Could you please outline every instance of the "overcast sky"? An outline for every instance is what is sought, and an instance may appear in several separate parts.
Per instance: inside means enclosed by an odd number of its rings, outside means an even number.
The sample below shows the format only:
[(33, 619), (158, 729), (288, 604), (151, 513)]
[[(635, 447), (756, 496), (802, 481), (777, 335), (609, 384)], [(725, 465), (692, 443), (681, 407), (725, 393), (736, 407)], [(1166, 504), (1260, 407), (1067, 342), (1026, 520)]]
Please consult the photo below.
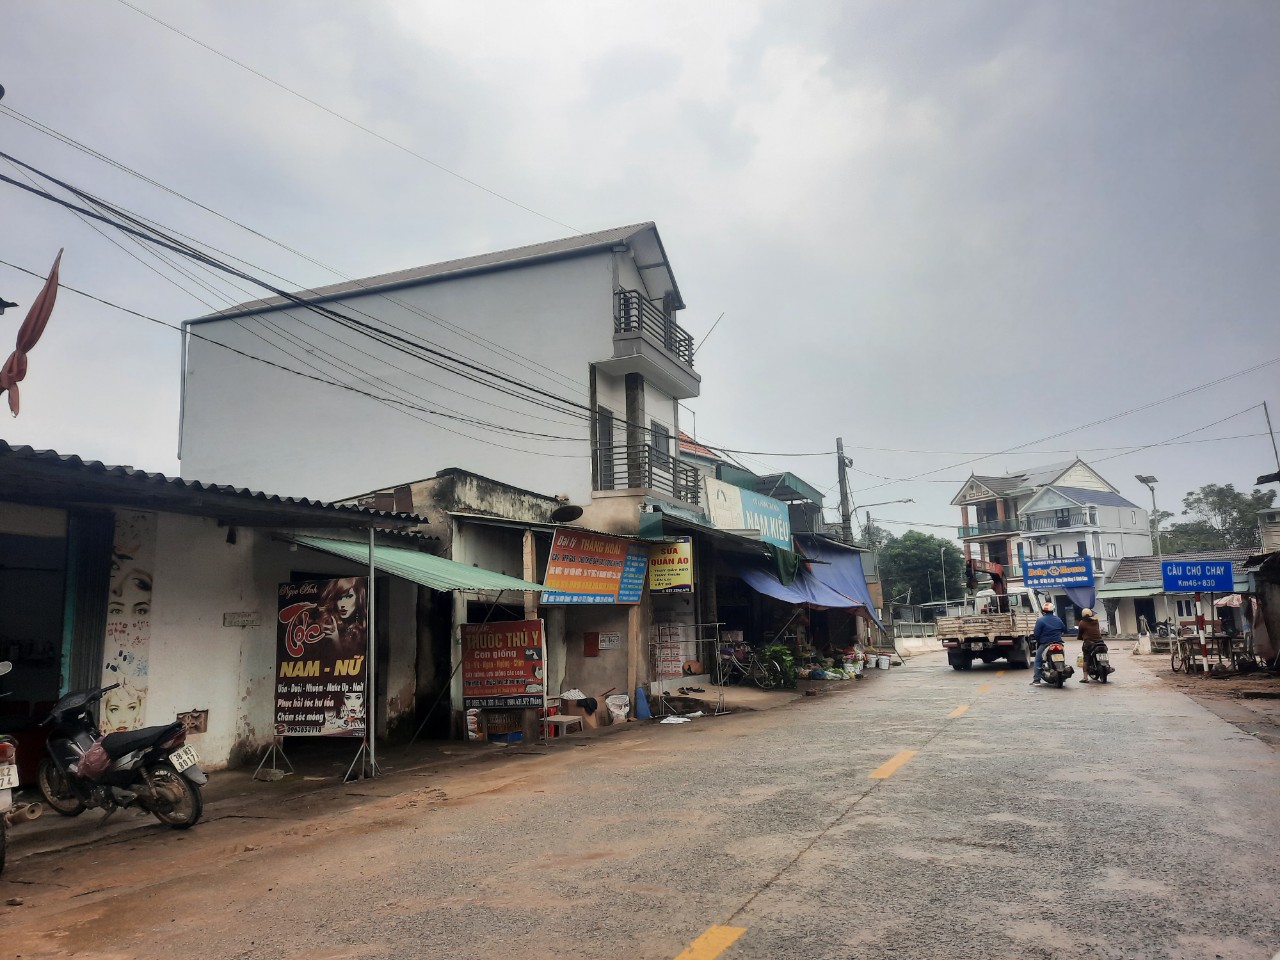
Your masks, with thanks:
[[(788, 468), (836, 498), (835, 437), (853, 458), (855, 503), (915, 499), (871, 510), (890, 530), (960, 521), (949, 501), (965, 478), (1082, 456), (1138, 504), (1150, 504), (1134, 473), (1156, 474), (1162, 509), (1210, 481), (1244, 487), (1276, 468), (1260, 405), (1265, 399), (1280, 427), (1280, 56), (1280, 3), (1259, 2), (887, 2), (419, 3), (233, 0), (135, 4), (188, 34), (202, 47), (118, 1), (7, 4), (0, 39), (0, 150), (288, 279), (296, 289), (339, 278), (23, 124), (13, 110), (349, 276), (363, 276), (645, 220), (656, 221), (688, 307), (679, 320), (700, 341), (722, 319), (697, 353), (703, 395), (690, 403), (701, 440), (774, 455), (744, 458), (758, 472)], [(22, 415), (4, 422), (0, 440), (178, 475), (179, 334), (64, 291), (21, 387)], [(0, 260), (43, 273), (63, 246), (62, 282), (171, 324), (259, 294), (259, 290), (201, 289), (161, 264), (155, 272), (63, 210), (0, 182)], [(0, 263), (0, 296), (21, 305), (0, 317), (0, 359), (41, 282)], [(398, 150), (207, 49), (212, 48), (408, 149)], [(1077, 429), (1270, 361), (1271, 365), (1083, 430)], [(1180, 436), (1197, 442), (1119, 453)]]

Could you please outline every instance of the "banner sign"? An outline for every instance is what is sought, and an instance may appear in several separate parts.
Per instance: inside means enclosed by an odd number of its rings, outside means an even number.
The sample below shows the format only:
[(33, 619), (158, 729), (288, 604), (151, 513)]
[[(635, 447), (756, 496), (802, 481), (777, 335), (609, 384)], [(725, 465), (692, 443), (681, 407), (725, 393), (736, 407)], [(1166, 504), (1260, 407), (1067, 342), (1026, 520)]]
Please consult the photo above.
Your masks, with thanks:
[(1167, 592), (1215, 592), (1230, 593), (1234, 591), (1234, 575), (1232, 564), (1227, 561), (1188, 561), (1164, 560), (1162, 570), (1163, 589)]
[(648, 565), (648, 544), (600, 534), (563, 528), (558, 528), (555, 533), (549, 558), (540, 603), (545, 604), (634, 604), (640, 602)]
[(785, 503), (710, 477), (704, 479), (708, 517), (716, 528), (727, 530), (759, 530), (761, 540), (787, 550), (793, 550), (788, 508)]
[(655, 544), (650, 548), (648, 572), (650, 592), (654, 594), (683, 594), (692, 593), (694, 588), (692, 537), (681, 537), (672, 542)]
[(1023, 558), (1022, 563), (1024, 585), (1029, 588), (1090, 586), (1094, 583), (1094, 569), (1092, 559), (1086, 555), (1069, 557), (1034, 559)]
[(366, 730), (366, 693), (368, 637), (368, 577), (281, 583), (278, 589), (276, 690), (274, 719), (276, 736), (309, 736), (364, 737)]
[(540, 707), (544, 705), (544, 675), (545, 653), (542, 620), (461, 625), (462, 655), (462, 677), (464, 708), (511, 708)]

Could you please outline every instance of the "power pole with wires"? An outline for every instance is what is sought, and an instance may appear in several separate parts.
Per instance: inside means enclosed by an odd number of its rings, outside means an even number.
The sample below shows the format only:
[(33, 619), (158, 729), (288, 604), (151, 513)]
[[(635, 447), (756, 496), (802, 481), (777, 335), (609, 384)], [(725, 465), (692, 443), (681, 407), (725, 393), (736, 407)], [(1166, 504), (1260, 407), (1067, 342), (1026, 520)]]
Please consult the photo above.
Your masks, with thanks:
[(847, 467), (851, 465), (851, 460), (844, 455), (843, 442), (842, 438), (837, 438), (838, 474), (840, 493), (841, 527), (841, 538), (844, 543), (849, 544), (853, 543), (852, 516), (848, 486)]

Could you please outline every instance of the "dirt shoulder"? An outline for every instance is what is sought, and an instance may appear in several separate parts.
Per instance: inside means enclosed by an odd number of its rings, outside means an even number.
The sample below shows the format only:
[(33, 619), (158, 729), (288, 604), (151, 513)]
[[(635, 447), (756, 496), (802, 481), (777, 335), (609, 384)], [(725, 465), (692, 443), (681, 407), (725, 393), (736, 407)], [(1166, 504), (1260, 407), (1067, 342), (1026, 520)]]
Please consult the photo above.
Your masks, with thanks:
[(1248, 674), (1187, 674), (1171, 672), (1168, 654), (1132, 657), (1163, 685), (1184, 694), (1206, 709), (1240, 729), (1275, 748), (1280, 750), (1280, 674), (1259, 672)]

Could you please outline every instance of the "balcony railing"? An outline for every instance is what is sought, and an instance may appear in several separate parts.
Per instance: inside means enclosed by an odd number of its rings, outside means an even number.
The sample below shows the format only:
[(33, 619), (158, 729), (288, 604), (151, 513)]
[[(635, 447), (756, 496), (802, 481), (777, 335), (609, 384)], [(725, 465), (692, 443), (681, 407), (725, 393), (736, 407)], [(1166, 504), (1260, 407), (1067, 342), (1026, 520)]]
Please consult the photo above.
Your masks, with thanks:
[(616, 332), (623, 333), (641, 332), (650, 341), (662, 347), (689, 367), (693, 366), (694, 345), (692, 336), (671, 319), (658, 307), (637, 291), (623, 290), (617, 292), (618, 304), (617, 318), (615, 324)]
[(1009, 518), (1007, 519), (984, 522), (974, 525), (957, 527), (957, 536), (961, 538), (968, 538), (1001, 533), (1017, 532), (1021, 529), (1017, 518)]
[(668, 454), (649, 446), (612, 445), (596, 448), (597, 490), (624, 489), (651, 489), (673, 497), (678, 500), (695, 505), (699, 503), (700, 476), (696, 468), (681, 462)]
[(1091, 520), (1091, 515), (1084, 511), (1072, 511), (1067, 515), (1045, 515), (1024, 517), (1022, 530), (1033, 532), (1039, 532), (1070, 528), (1080, 526), (1091, 526), (1096, 525), (1096, 513)]

